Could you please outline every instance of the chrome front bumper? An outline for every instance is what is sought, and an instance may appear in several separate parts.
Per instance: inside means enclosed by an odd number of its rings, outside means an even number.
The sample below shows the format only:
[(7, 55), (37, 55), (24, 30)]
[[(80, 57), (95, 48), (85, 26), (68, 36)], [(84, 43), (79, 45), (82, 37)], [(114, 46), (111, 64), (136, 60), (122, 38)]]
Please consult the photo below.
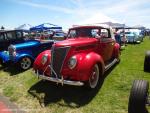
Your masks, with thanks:
[(39, 72), (34, 70), (34, 73), (38, 78), (50, 81), (58, 83), (61, 83), (63, 85), (64, 84), (76, 86), (83, 86), (84, 84), (84, 83), (80, 81), (76, 81), (64, 80), (63, 77), (63, 75), (61, 79), (52, 77), (45, 76), (44, 74), (39, 74)]

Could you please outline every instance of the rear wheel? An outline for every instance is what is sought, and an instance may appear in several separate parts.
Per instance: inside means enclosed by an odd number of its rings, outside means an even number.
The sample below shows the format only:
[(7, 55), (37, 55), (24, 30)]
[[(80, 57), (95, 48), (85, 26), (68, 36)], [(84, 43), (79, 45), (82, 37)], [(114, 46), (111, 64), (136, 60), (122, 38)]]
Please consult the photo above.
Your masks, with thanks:
[(32, 62), (33, 63), (31, 58), (27, 57), (23, 57), (20, 61), (19, 63), (20, 67), (22, 70), (26, 70), (30, 68), (32, 66)]
[(149, 85), (147, 81), (141, 80), (135, 80), (133, 83), (130, 93), (128, 108), (128, 113), (148, 113), (147, 108), (146, 110), (146, 105), (148, 97), (148, 91)]
[(147, 51), (145, 55), (144, 66), (144, 71), (150, 72), (150, 51)]
[(99, 71), (100, 73), (98, 64), (95, 64), (93, 67), (92, 72), (89, 78), (88, 83), (88, 87), (91, 89), (93, 89), (97, 87), (99, 82), (100, 75)]

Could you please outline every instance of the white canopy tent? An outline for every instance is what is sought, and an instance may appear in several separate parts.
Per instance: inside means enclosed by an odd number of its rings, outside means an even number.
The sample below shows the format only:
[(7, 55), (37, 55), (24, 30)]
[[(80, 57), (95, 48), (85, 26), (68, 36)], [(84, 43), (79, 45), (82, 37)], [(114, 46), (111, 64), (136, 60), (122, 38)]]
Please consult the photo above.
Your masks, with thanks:
[(25, 24), (21, 25), (14, 29), (19, 30), (30, 30), (31, 27), (33, 27), (29, 24)]
[(103, 24), (113, 27), (113, 28), (118, 27), (123, 27), (126, 25), (124, 24), (123, 24), (105, 15), (100, 13), (97, 14), (95, 15), (96, 14), (89, 16), (90, 17), (83, 20), (78, 23), (77, 24), (77, 25), (81, 25), (94, 24)]
[(97, 15), (89, 15), (89, 18), (85, 18), (87, 19), (81, 21), (81, 22), (78, 23), (80, 24), (92, 24), (99, 23), (108, 22), (112, 22), (117, 23), (117, 21), (107, 16), (100, 13), (95, 14)]

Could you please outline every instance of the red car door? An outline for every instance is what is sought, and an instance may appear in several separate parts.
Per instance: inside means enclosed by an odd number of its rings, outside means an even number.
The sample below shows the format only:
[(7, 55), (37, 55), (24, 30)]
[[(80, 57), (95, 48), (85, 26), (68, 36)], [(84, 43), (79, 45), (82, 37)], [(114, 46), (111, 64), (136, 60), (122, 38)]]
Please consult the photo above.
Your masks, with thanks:
[(101, 37), (99, 39), (99, 47), (98, 45), (99, 49), (99, 53), (103, 58), (104, 62), (106, 63), (112, 59), (112, 55), (115, 42), (114, 38), (113, 40), (112, 38), (109, 30), (107, 29), (102, 29), (100, 30), (101, 32)]

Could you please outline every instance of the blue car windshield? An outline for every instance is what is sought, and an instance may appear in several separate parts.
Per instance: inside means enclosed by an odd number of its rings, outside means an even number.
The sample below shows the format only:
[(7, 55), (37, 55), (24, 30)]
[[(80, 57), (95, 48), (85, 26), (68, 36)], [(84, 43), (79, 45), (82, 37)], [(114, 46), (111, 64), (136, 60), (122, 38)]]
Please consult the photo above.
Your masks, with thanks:
[(125, 35), (128, 36), (135, 36), (135, 33), (131, 32), (125, 32)]
[(125, 34), (132, 34), (132, 32), (125, 32)]

